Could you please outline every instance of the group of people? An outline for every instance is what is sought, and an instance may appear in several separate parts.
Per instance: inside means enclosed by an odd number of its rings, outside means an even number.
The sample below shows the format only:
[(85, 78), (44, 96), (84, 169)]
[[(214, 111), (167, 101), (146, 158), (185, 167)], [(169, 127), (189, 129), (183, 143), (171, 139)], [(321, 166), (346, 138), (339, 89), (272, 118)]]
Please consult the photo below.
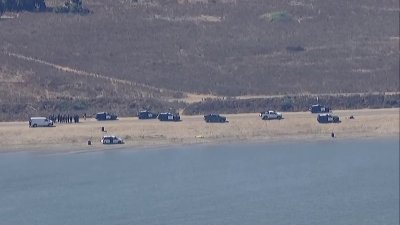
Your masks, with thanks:
[(47, 117), (55, 123), (79, 123), (79, 119), (80, 119), (79, 115), (75, 114), (76, 115), (63, 114), (59, 114), (57, 115), (53, 114)]

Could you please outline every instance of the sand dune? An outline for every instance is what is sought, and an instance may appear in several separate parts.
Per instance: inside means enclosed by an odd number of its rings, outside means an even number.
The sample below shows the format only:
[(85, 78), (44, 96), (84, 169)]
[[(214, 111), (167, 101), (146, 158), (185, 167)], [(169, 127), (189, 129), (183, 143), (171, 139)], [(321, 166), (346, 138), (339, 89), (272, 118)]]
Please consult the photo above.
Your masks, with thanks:
[[(284, 119), (279, 121), (264, 121), (256, 114), (243, 114), (225, 115), (230, 122), (222, 124), (211, 124), (205, 123), (202, 116), (182, 116), (182, 122), (161, 122), (157, 120), (139, 120), (135, 118), (121, 118), (116, 121), (108, 121), (100, 122), (93, 119), (84, 120), (77, 124), (58, 124), (51, 128), (28, 128), (28, 122), (8, 122), (0, 123), (0, 151), (33, 150), (37, 149), (62, 150), (91, 150), (115, 148), (115, 146), (106, 146), (99, 143), (102, 135), (113, 134), (123, 137), (126, 142), (124, 146), (135, 148), (139, 147), (172, 145), (177, 144), (216, 143), (250, 141), (262, 141), (311, 140), (332, 139), (330, 133), (334, 132), (337, 139), (350, 138), (387, 137), (399, 137), (399, 108), (391, 109), (372, 109), (341, 111), (335, 111), (334, 114), (339, 115), (342, 122), (338, 124), (319, 124), (316, 120), (316, 115), (305, 112), (283, 113)], [(92, 145), (88, 147), (88, 140), (92, 140)], [(101, 127), (105, 128), (106, 132), (101, 132)], [(355, 119), (348, 119), (352, 114)]]

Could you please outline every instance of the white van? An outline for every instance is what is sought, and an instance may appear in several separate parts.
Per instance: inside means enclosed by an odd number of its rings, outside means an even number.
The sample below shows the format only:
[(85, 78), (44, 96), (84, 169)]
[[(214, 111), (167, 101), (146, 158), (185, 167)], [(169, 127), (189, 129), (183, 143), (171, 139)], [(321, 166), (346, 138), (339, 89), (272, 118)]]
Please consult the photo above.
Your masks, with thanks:
[(31, 117), (29, 121), (29, 127), (49, 127), (53, 126), (53, 121), (44, 117)]

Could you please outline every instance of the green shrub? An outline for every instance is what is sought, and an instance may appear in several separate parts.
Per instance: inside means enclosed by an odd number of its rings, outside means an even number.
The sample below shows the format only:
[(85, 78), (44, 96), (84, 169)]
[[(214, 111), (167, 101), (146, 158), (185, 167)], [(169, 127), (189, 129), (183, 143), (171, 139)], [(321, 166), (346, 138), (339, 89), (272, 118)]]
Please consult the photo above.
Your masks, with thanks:
[(5, 10), (4, 5), (2, 1), (0, 1), (0, 17)]
[(289, 97), (285, 97), (282, 102), (281, 105), (281, 110), (284, 111), (293, 111), (294, 106), (293, 104), (293, 100)]
[(56, 13), (68, 13), (69, 11), (69, 9), (67, 7), (63, 6), (59, 6), (57, 7), (56, 7), (52, 10)]
[(276, 12), (266, 13), (260, 16), (261, 19), (266, 19), (271, 22), (283, 22), (292, 20), (292, 17), (288, 12), (284, 11), (278, 11), (280, 12)]
[(86, 110), (88, 109), (88, 105), (87, 102), (81, 101), (76, 101), (73, 105), (73, 110), (79, 111), (80, 110)]
[(90, 12), (88, 9), (83, 7), (83, 5), (82, 0), (69, 0), (64, 3), (64, 6), (59, 6), (54, 8), (54, 12), (57, 13), (73, 13), (86, 14)]

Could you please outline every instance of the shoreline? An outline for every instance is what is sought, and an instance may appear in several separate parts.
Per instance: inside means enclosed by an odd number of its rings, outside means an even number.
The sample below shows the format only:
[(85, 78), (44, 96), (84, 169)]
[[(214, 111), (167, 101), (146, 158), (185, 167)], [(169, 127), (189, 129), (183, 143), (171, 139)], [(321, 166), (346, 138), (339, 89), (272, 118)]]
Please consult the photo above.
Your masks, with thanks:
[(29, 147), (24, 146), (7, 149), (0, 148), (0, 154), (15, 153), (27, 153), (50, 154), (78, 154), (111, 151), (135, 151), (158, 150), (166, 150), (174, 148), (182, 148), (186, 146), (217, 146), (221, 145), (226, 146), (232, 145), (263, 144), (273, 145), (274, 144), (285, 144), (308, 143), (320, 142), (349, 141), (390, 140), (399, 138), (396, 136), (363, 136), (357, 137), (353, 137), (329, 138), (330, 137), (315, 139), (307, 137), (303, 139), (297, 137), (281, 138), (262, 139), (230, 140), (223, 140), (216, 142), (190, 143), (186, 143), (143, 145), (128, 144), (118, 145), (109, 145), (105, 146), (99, 145), (95, 146), (81, 145), (45, 145)]
[[(134, 117), (121, 118), (115, 121), (97, 121), (93, 119), (82, 120), (77, 124), (57, 124), (51, 128), (28, 128), (28, 122), (0, 122), (0, 136), (7, 137), (0, 140), (0, 152), (18, 152), (22, 151), (37, 152), (81, 152), (100, 151), (116, 149), (155, 149), (177, 146), (205, 144), (254, 143), (269, 143), (330, 140), (336, 139), (393, 138), (399, 137), (399, 108), (385, 109), (337, 110), (333, 114), (340, 116), (341, 123), (335, 124), (319, 124), (316, 120), (317, 115), (309, 112), (293, 112), (283, 113), (284, 119), (280, 120), (263, 121), (257, 113), (241, 114), (224, 114), (230, 122), (222, 124), (213, 124), (205, 123), (202, 116), (182, 116), (182, 122), (161, 122), (157, 120), (140, 120)], [(122, 145), (104, 145), (99, 142), (102, 135), (112, 135), (122, 136), (126, 143)], [(92, 145), (87, 144), (88, 140), (92, 140)], [(102, 132), (101, 127), (105, 128), (107, 132)], [(335, 138), (330, 136), (333, 131)], [(348, 118), (354, 115), (354, 119)]]

